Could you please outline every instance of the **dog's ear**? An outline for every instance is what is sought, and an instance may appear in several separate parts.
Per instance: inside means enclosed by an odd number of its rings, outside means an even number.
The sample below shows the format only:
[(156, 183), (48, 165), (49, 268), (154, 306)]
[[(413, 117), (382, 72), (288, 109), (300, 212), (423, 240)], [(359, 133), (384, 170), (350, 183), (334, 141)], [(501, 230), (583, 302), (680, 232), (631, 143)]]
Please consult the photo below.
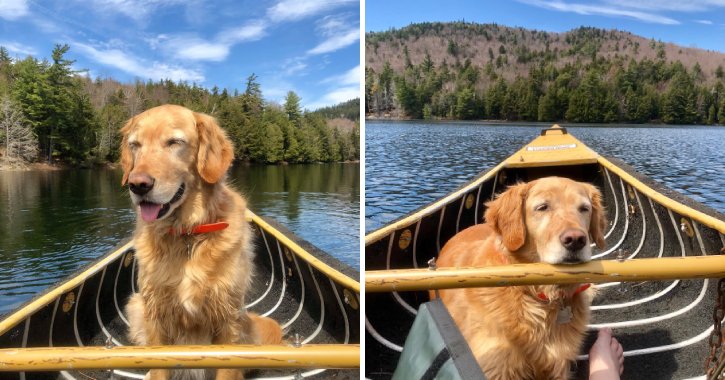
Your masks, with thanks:
[(216, 183), (223, 177), (230, 165), (234, 157), (233, 148), (232, 144), (225, 133), (217, 123), (215, 119), (208, 115), (194, 112), (199, 139), (199, 148), (197, 158), (197, 170), (204, 181), (211, 184)]
[(504, 245), (508, 251), (515, 252), (524, 245), (527, 234), (524, 217), (524, 205), (531, 183), (526, 183), (509, 187), (507, 191), (500, 195), (493, 201), (487, 203), (487, 209), (485, 213), (485, 220), (498, 234), (502, 236)]
[(606, 245), (604, 237), (605, 231), (607, 224), (606, 213), (602, 203), (602, 196), (600, 191), (593, 185), (588, 185), (590, 198), (592, 206), (592, 212), (589, 231), (590, 235), (595, 242), (598, 248), (603, 249)]
[(122, 140), (120, 148), (120, 163), (123, 170), (122, 186), (126, 185), (130, 172), (133, 167), (133, 157), (128, 146), (128, 136), (131, 130), (135, 118), (130, 118), (126, 123), (120, 130), (122, 136)]

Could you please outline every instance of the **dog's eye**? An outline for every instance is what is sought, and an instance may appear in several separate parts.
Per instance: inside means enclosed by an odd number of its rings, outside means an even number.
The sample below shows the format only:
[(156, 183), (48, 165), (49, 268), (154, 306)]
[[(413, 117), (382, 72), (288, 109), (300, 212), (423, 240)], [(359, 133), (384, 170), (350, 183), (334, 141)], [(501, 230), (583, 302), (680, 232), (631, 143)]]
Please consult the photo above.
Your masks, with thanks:
[(174, 138), (172, 139), (167, 140), (166, 146), (169, 147), (176, 145), (180, 145), (179, 146), (184, 144), (184, 140)]
[(549, 205), (547, 203), (543, 203), (543, 204), (538, 205), (533, 209), (536, 211), (546, 211), (549, 209)]
[(585, 213), (591, 211), (591, 210), (590, 206), (586, 205), (583, 205), (579, 207), (579, 211), (583, 213)]
[(129, 142), (129, 144), (128, 145), (130, 150), (133, 151), (138, 150), (136, 149), (140, 148), (140, 144), (137, 142)]

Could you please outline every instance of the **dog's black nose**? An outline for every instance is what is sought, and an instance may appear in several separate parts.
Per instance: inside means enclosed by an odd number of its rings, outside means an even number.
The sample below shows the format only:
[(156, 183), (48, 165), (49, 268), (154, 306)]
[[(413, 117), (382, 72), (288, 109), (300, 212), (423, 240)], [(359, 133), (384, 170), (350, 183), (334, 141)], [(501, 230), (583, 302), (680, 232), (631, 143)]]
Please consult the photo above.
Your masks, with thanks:
[(578, 229), (566, 229), (560, 236), (560, 242), (568, 251), (573, 252), (578, 251), (584, 247), (587, 242), (587, 238), (586, 234), (582, 231)]
[(129, 190), (135, 194), (139, 195), (143, 195), (149, 192), (153, 187), (155, 182), (154, 178), (153, 178), (146, 174), (139, 174), (135, 173), (130, 175), (128, 180)]

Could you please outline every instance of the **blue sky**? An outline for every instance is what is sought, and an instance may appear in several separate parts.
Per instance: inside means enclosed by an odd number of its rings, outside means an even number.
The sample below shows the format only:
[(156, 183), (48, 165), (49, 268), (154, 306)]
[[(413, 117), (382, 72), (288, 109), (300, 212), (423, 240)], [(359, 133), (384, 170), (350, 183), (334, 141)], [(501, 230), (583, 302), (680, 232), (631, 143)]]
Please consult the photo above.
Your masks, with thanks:
[(75, 69), (88, 69), (91, 76), (112, 77), (124, 82), (133, 82), (136, 78), (157, 80), (165, 78), (194, 82), (208, 88), (214, 87), (244, 90), (246, 78), (253, 73), (257, 74), (263, 94), (268, 100), (282, 102), (288, 90), (293, 90), (301, 97), (303, 106), (311, 110), (359, 97), (360, 49), (360, 4), (358, 0), (262, 0), (256, 1), (138, 0), (0, 0), (0, 45), (5, 46), (14, 57), (23, 58), (28, 54), (48, 59), (55, 43), (67, 43), (72, 47), (66, 57), (75, 60)]
[(591, 0), (558, 0), (480, 1), (470, 0), (466, 1), (448, 0), (443, 2), (428, 0), (366, 0), (365, 31), (383, 31), (393, 27), (400, 28), (415, 22), (432, 21), (458, 21), (463, 20), (481, 23), (496, 23), (508, 26), (517, 26), (545, 31), (562, 32), (581, 26), (593, 26), (601, 28), (625, 30), (644, 37), (678, 44), (687, 47), (694, 47), (725, 52), (725, 0)]

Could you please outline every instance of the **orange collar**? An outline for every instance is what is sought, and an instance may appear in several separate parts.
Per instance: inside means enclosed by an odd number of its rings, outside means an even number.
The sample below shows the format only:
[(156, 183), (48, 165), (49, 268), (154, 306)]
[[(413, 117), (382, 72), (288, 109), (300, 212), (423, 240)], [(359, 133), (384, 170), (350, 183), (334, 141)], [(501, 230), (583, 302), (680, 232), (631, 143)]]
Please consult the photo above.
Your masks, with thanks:
[(169, 234), (174, 235), (183, 235), (188, 236), (190, 235), (207, 233), (220, 231), (225, 229), (230, 225), (226, 222), (218, 222), (216, 223), (204, 224), (196, 226), (190, 229), (181, 230), (180, 232), (172, 227), (169, 230)]
[[(589, 288), (591, 287), (591, 283), (586, 283), (577, 288), (571, 297), (573, 298), (575, 296), (585, 291)], [(537, 294), (538, 298), (546, 302), (550, 302), (550, 299), (542, 292), (541, 292)]]

